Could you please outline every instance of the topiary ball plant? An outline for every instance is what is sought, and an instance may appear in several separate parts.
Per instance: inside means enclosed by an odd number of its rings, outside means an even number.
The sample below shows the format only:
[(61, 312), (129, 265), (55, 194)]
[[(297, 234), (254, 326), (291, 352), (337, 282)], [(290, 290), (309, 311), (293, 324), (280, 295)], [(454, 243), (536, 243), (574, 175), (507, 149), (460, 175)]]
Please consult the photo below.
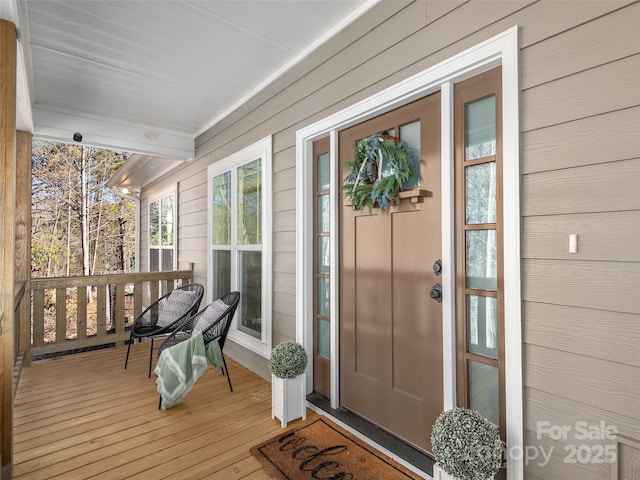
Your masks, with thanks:
[(292, 379), (305, 372), (308, 362), (307, 354), (304, 348), (298, 343), (290, 341), (281, 343), (272, 350), (268, 364), (270, 372), (276, 377), (284, 379)]
[(502, 465), (503, 451), (503, 446), (498, 433), (498, 429), (479, 413), (473, 410), (456, 407), (441, 414), (434, 424), (431, 436), (432, 447), (436, 462), (444, 471), (460, 480), (487, 480), (494, 476)]

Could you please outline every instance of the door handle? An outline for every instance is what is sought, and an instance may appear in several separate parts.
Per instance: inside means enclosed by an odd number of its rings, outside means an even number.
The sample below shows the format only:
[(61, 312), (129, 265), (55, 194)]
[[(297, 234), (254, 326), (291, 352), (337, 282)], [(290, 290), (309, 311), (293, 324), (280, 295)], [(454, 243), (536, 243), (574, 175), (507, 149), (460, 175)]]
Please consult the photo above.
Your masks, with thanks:
[(441, 304), (442, 300), (442, 286), (438, 283), (432, 287), (432, 288), (430, 292), (430, 297), (434, 300)]

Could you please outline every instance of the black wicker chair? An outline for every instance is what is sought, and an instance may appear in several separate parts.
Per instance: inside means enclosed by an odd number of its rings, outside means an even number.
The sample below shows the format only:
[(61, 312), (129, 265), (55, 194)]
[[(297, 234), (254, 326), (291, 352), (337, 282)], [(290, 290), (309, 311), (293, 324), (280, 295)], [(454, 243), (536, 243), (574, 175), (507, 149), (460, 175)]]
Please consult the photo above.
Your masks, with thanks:
[[(161, 297), (143, 311), (136, 319), (132, 327), (124, 368), (127, 368), (131, 345), (135, 339), (150, 338), (151, 342), (149, 364), (149, 379), (151, 376), (151, 370), (153, 354), (154, 337), (165, 336), (170, 334), (191, 316), (195, 315), (199, 308), (204, 292), (204, 287), (200, 284), (194, 283), (179, 287)], [(170, 298), (173, 292), (193, 292), (189, 296), (182, 295), (180, 299)], [(161, 324), (157, 325), (160, 319)]]
[[(218, 341), (222, 355), (223, 366), (222, 371), (222, 375), (226, 374), (231, 393), (233, 391), (229, 373), (223, 351), (224, 343), (240, 299), (240, 292), (231, 292), (226, 294), (219, 299), (227, 305), (227, 308), (208, 324), (204, 325), (200, 331), (202, 332), (205, 347), (214, 340)], [(194, 329), (211, 304), (210, 304), (195, 315), (188, 318), (170, 335), (165, 340), (158, 349), (158, 357), (166, 349), (190, 338)], [(160, 405), (162, 400), (161, 396)]]

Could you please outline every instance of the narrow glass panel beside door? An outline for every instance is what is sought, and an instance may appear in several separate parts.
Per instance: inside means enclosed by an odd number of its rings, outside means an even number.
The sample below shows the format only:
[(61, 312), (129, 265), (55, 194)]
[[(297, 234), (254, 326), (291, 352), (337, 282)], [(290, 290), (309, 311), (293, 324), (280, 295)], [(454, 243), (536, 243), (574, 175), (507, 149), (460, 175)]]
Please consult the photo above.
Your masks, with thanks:
[(330, 323), (327, 319), (317, 318), (317, 354), (328, 359), (330, 358)]
[(495, 230), (468, 230), (466, 233), (466, 287), (470, 288), (486, 290), (497, 290), (497, 242)]
[(318, 309), (317, 313), (322, 315), (329, 316), (330, 308), (330, 300), (329, 279), (321, 277), (317, 279), (317, 283)]
[(466, 123), (465, 160), (471, 160), (491, 156), (496, 154), (496, 116), (495, 97), (494, 95), (468, 103), (465, 107), (466, 111), (465, 119)]
[(323, 274), (330, 274), (330, 258), (329, 241), (329, 237), (324, 236), (322, 237), (318, 237), (317, 251), (318, 255), (317, 262), (318, 273)]
[(318, 233), (324, 233), (329, 231), (330, 219), (329, 195), (322, 195), (318, 197)]
[(498, 328), (497, 323), (498, 319), (497, 304), (497, 298), (472, 295), (467, 295), (467, 312), (468, 334), (468, 351), (472, 353), (482, 355), (494, 359), (498, 359)]
[(493, 366), (471, 360), (468, 362), (469, 374), (469, 408), (479, 412), (495, 425), (499, 425), (499, 382), (498, 369)]
[(331, 270), (330, 265), (330, 218), (329, 197), (331, 189), (330, 172), (331, 157), (329, 151), (330, 142), (328, 136), (315, 142), (313, 147), (314, 163), (314, 223), (313, 233), (315, 237), (314, 242), (314, 302), (313, 307), (314, 311), (313, 378), (313, 390), (328, 398), (330, 394), (330, 346), (329, 287)]
[(477, 224), (496, 223), (496, 162), (489, 162), (481, 164), (465, 167), (466, 217), (466, 224), (470, 225)]
[(329, 162), (330, 158), (329, 153), (325, 153), (318, 156), (317, 177), (318, 178), (317, 185), (317, 191), (321, 192), (329, 190), (330, 186), (330, 175)]
[(461, 259), (456, 278), (464, 278), (464, 287), (456, 292), (457, 349), (465, 354), (458, 356), (456, 381), (458, 404), (478, 411), (499, 427), (502, 440), (506, 438), (504, 382), (504, 320), (503, 303), (504, 285), (497, 280), (503, 276), (502, 257), (502, 207), (503, 203), (502, 162), (501, 67), (489, 71), (456, 84), (454, 88), (455, 120), (456, 196), (457, 248), (457, 259)]

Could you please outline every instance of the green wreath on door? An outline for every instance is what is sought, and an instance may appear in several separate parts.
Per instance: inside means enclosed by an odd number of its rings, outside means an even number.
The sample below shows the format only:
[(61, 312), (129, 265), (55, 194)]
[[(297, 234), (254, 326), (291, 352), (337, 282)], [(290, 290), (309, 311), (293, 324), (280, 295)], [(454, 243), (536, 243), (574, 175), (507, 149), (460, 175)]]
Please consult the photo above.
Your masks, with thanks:
[(413, 175), (413, 159), (396, 137), (382, 134), (374, 134), (355, 143), (353, 160), (348, 160), (343, 164), (348, 170), (348, 174), (344, 179), (342, 188), (344, 196), (359, 212), (368, 206), (370, 214), (374, 206), (378, 206), (383, 211), (392, 204), (399, 204), (399, 198), (398, 193), (403, 190), (403, 186)]

